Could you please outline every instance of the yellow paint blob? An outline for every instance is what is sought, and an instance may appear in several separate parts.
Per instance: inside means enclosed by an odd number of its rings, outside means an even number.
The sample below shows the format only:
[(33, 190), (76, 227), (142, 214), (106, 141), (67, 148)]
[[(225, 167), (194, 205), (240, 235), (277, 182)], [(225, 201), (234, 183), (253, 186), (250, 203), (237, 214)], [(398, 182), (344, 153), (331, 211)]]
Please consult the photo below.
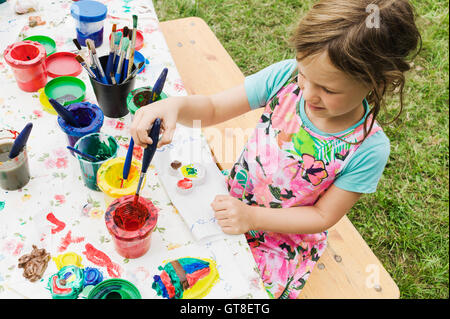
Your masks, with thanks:
[(65, 266), (72, 265), (74, 265), (80, 268), (83, 268), (83, 265), (81, 264), (82, 258), (81, 256), (73, 252), (66, 252), (68, 253), (61, 254), (57, 256), (52, 258), (54, 261), (58, 270), (59, 270)]

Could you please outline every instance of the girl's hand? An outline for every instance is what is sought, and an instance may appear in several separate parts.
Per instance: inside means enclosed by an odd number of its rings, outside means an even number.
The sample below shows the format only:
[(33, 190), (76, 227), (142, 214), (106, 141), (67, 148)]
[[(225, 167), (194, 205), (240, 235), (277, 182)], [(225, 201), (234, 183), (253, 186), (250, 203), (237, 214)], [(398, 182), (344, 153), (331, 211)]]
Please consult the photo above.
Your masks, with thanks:
[(154, 143), (148, 135), (148, 132), (156, 118), (161, 118), (161, 130), (162, 136), (159, 141), (157, 147), (160, 147), (171, 142), (173, 137), (180, 107), (180, 102), (178, 98), (166, 98), (168, 99), (161, 100), (142, 107), (136, 111), (130, 128), (130, 132), (134, 140), (135, 144), (145, 148), (148, 145)]
[(211, 206), (215, 212), (215, 216), (224, 233), (231, 234), (242, 234), (252, 229), (253, 229), (253, 211), (251, 206), (247, 205), (238, 199), (229, 195), (217, 195), (211, 205)]

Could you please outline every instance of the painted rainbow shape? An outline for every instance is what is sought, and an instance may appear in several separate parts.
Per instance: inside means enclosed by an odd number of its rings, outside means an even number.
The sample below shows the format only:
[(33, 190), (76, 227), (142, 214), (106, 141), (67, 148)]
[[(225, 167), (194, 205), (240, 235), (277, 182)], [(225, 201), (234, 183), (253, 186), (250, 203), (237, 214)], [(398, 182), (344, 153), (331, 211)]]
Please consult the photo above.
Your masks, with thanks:
[(158, 295), (168, 299), (197, 299), (205, 297), (219, 280), (219, 276), (215, 261), (207, 258), (202, 259), (198, 258), (186, 257), (167, 262), (164, 267), (160, 266), (157, 268), (161, 271), (160, 275), (153, 276), (154, 281), (151, 287), (156, 291)]

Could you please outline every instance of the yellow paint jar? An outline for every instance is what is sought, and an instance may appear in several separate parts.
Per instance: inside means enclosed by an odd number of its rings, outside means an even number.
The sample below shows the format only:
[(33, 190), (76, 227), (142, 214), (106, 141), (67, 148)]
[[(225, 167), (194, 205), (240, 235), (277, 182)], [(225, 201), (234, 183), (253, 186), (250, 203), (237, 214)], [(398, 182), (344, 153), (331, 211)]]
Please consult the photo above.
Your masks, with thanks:
[[(107, 161), (101, 165), (97, 173), (97, 182), (98, 186), (105, 196), (105, 201), (107, 206), (111, 204), (114, 200), (123, 196), (135, 194), (139, 180), (139, 177), (141, 169), (141, 163), (136, 160), (132, 160), (129, 172), (128, 178), (123, 181), (123, 186), (121, 187), (125, 157), (117, 157), (119, 158), (114, 158)], [(142, 184), (145, 185), (145, 177)]]

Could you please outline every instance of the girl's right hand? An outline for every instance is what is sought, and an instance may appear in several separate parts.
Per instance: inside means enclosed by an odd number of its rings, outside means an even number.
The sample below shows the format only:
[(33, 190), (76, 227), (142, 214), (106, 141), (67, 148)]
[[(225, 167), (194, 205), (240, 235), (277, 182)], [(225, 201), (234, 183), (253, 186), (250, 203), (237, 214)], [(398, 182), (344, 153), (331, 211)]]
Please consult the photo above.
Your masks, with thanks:
[(166, 99), (154, 102), (145, 106), (140, 107), (135, 113), (130, 129), (131, 134), (135, 144), (144, 148), (153, 143), (152, 139), (147, 135), (155, 119), (160, 117), (161, 121), (161, 131), (162, 135), (156, 147), (160, 147), (171, 142), (175, 131), (180, 105), (178, 98), (171, 97)]

